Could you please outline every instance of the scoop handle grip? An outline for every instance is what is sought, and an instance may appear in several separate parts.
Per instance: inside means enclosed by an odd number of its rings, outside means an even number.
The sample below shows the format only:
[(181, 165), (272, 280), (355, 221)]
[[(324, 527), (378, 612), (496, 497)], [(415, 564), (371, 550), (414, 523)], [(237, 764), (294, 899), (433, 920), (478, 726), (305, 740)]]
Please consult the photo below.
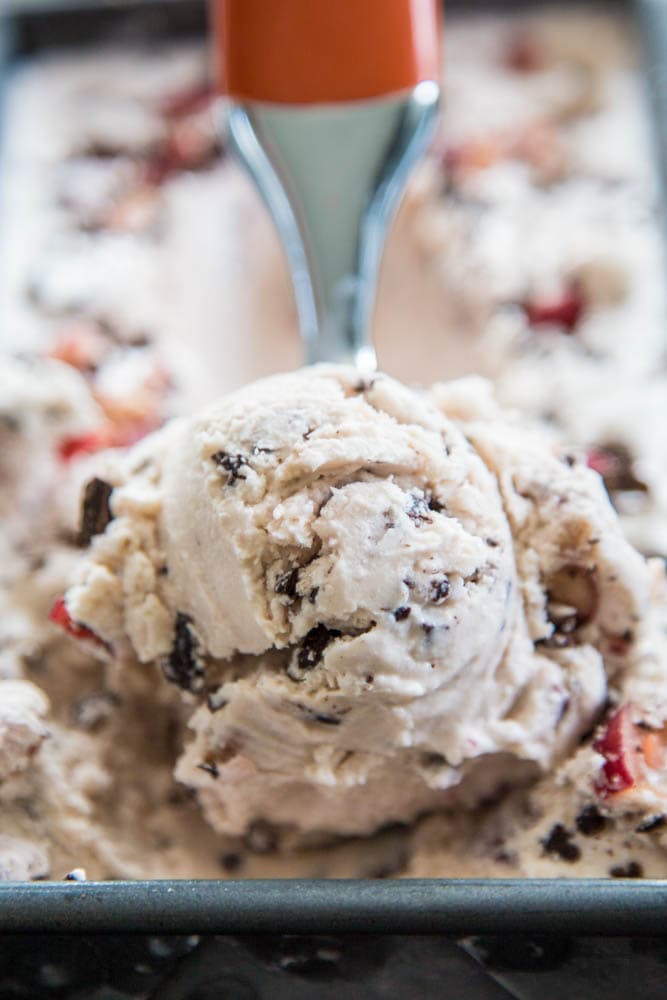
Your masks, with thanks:
[(218, 91), (237, 101), (253, 101), (292, 105), (350, 102), (388, 96), (412, 89), (424, 80), (439, 80), (441, 0), (211, 0), (214, 51)]

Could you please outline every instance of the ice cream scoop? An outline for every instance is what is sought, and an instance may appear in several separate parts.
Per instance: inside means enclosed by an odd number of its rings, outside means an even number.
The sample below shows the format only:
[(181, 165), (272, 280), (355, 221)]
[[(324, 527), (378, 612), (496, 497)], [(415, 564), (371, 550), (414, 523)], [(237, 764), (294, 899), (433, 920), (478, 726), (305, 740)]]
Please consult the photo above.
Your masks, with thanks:
[(408, 174), (424, 150), (431, 135), (439, 98), (439, 3), (435, 0), (290, 0), (212, 0), (219, 87), (227, 97), (224, 116), (232, 146), (255, 181), (277, 225), (288, 256), (307, 361), (347, 361), (369, 370), (376, 366), (371, 337), (371, 315), (385, 235), (401, 196)]
[(209, 821), (222, 833), (242, 834), (259, 821), (308, 832), (366, 833), (392, 821), (408, 822), (426, 810), (478, 799), (552, 768), (595, 722), (607, 697), (607, 678), (624, 669), (636, 650), (649, 587), (645, 563), (625, 540), (598, 477), (539, 432), (513, 424), (468, 382), (418, 393), (383, 375), (363, 378), (350, 366), (315, 366), (251, 384), (190, 418), (175, 421), (102, 469), (106, 512), (64, 600), (67, 613), (134, 675), (157, 665), (156, 689), (169, 680), (196, 709), (190, 722), (195, 734), (178, 763), (176, 777), (196, 788)]

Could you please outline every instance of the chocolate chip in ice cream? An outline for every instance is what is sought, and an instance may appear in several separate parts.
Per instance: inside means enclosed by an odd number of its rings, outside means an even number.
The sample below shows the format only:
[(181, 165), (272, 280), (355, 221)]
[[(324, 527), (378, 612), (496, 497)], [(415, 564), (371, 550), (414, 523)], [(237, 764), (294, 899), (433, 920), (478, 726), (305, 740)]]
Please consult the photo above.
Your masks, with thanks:
[(401, 606), (394, 611), (393, 614), (396, 621), (402, 621), (408, 618), (411, 612), (411, 608), (408, 606)]
[(246, 479), (246, 475), (243, 470), (248, 464), (247, 460), (241, 453), (231, 454), (224, 451), (218, 451), (211, 456), (212, 461), (216, 464), (217, 467), (228, 473), (226, 485), (234, 485), (238, 479)]
[(429, 596), (431, 603), (438, 605), (443, 603), (448, 599), (450, 588), (448, 577), (444, 576), (430, 582)]
[(430, 510), (435, 513), (442, 513), (445, 509), (445, 505), (439, 500), (430, 493), (426, 493), (426, 499), (427, 505)]
[(643, 868), (637, 861), (630, 861), (625, 865), (617, 865), (609, 869), (609, 875), (614, 878), (627, 878), (634, 879), (643, 877)]
[(219, 769), (215, 761), (203, 761), (197, 765), (197, 769), (204, 771), (209, 774), (213, 778), (219, 778)]
[(596, 805), (591, 804), (583, 808), (577, 816), (575, 821), (577, 829), (583, 836), (594, 836), (603, 831), (606, 827), (608, 822), (606, 817), (600, 812)]
[(114, 517), (110, 507), (110, 499), (113, 492), (113, 486), (104, 480), (94, 476), (84, 487), (81, 511), (81, 524), (79, 534), (79, 541), (82, 546), (89, 545), (93, 537), (104, 532), (107, 526)]
[(297, 595), (297, 587), (299, 572), (299, 568), (294, 568), (278, 575), (276, 579), (274, 586), (275, 593), (285, 596), (293, 600)]
[(319, 624), (309, 631), (302, 642), (297, 658), (298, 666), (303, 670), (311, 670), (319, 663), (326, 648), (333, 640), (342, 634), (339, 630), (326, 628), (323, 624)]
[(579, 860), (581, 853), (580, 848), (571, 840), (571, 834), (562, 823), (556, 823), (551, 829), (547, 837), (541, 841), (543, 853), (556, 855), (569, 863), (574, 863)]
[(162, 669), (166, 679), (183, 689), (195, 693), (201, 690), (203, 684), (204, 674), (203, 667), (198, 655), (198, 642), (191, 628), (191, 619), (188, 615), (178, 612), (176, 618), (174, 628), (174, 640), (171, 652), (162, 660)]
[(637, 825), (634, 832), (642, 833), (651, 832), (663, 827), (667, 821), (665, 814), (658, 814), (649, 817)]

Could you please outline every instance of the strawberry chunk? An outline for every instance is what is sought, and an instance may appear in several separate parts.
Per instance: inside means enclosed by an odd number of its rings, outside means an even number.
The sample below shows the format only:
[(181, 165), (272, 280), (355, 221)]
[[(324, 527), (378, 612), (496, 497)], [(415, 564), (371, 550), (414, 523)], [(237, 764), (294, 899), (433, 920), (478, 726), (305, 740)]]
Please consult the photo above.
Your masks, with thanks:
[(75, 458), (88, 454), (92, 454), (103, 449), (114, 446), (113, 437), (110, 428), (102, 427), (84, 434), (64, 438), (59, 444), (58, 453), (62, 461), (68, 462)]
[(655, 773), (665, 769), (667, 732), (648, 729), (632, 721), (633, 710), (631, 704), (623, 704), (610, 718), (595, 740), (592, 747), (606, 759), (595, 786), (598, 795), (604, 799), (616, 796), (635, 788), (645, 787), (655, 780)]
[(596, 785), (596, 790), (602, 798), (624, 791), (639, 783), (642, 779), (642, 748), (640, 734), (630, 717), (630, 705), (623, 705), (611, 717), (593, 744), (594, 749), (606, 759)]
[(582, 295), (576, 288), (571, 287), (564, 290), (562, 294), (556, 298), (549, 300), (528, 300), (523, 303), (523, 308), (529, 323), (532, 327), (555, 326), (562, 328), (566, 333), (573, 333), (583, 314), (585, 305)]
[(85, 434), (64, 438), (58, 446), (58, 453), (61, 460), (66, 463), (76, 458), (89, 454), (93, 454), (103, 449), (112, 448), (128, 447), (136, 443), (159, 426), (159, 420), (136, 421), (105, 425)]
[(617, 463), (616, 457), (612, 454), (602, 449), (591, 449), (586, 456), (586, 465), (605, 479), (616, 471)]
[(63, 629), (70, 636), (77, 639), (84, 639), (92, 641), (100, 645), (104, 645), (103, 640), (87, 627), (73, 620), (65, 604), (64, 598), (60, 597), (55, 602), (49, 614), (49, 620), (53, 622)]

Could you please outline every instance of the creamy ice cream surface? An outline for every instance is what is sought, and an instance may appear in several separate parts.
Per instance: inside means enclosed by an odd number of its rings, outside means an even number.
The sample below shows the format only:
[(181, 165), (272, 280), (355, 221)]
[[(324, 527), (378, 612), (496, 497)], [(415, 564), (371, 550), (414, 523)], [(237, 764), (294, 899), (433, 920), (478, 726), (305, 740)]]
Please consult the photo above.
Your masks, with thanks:
[(607, 695), (607, 677), (631, 661), (649, 597), (645, 562), (625, 541), (598, 477), (540, 432), (523, 429), (498, 411), (483, 383), (471, 379), (420, 394), (381, 374), (366, 380), (350, 368), (323, 366), (254, 383), (195, 416), (175, 421), (110, 464), (85, 494), (84, 522), (95, 525), (89, 549), (64, 600), (70, 620), (129, 670), (155, 670), (156, 687), (168, 680), (184, 690), (194, 734), (177, 764), (177, 778), (196, 788), (208, 819), (218, 831), (237, 835), (264, 821), (302, 831), (366, 834), (392, 821), (409, 821), (425, 811), (461, 802), (470, 805), (509, 784), (527, 782), (562, 759), (597, 719)]

